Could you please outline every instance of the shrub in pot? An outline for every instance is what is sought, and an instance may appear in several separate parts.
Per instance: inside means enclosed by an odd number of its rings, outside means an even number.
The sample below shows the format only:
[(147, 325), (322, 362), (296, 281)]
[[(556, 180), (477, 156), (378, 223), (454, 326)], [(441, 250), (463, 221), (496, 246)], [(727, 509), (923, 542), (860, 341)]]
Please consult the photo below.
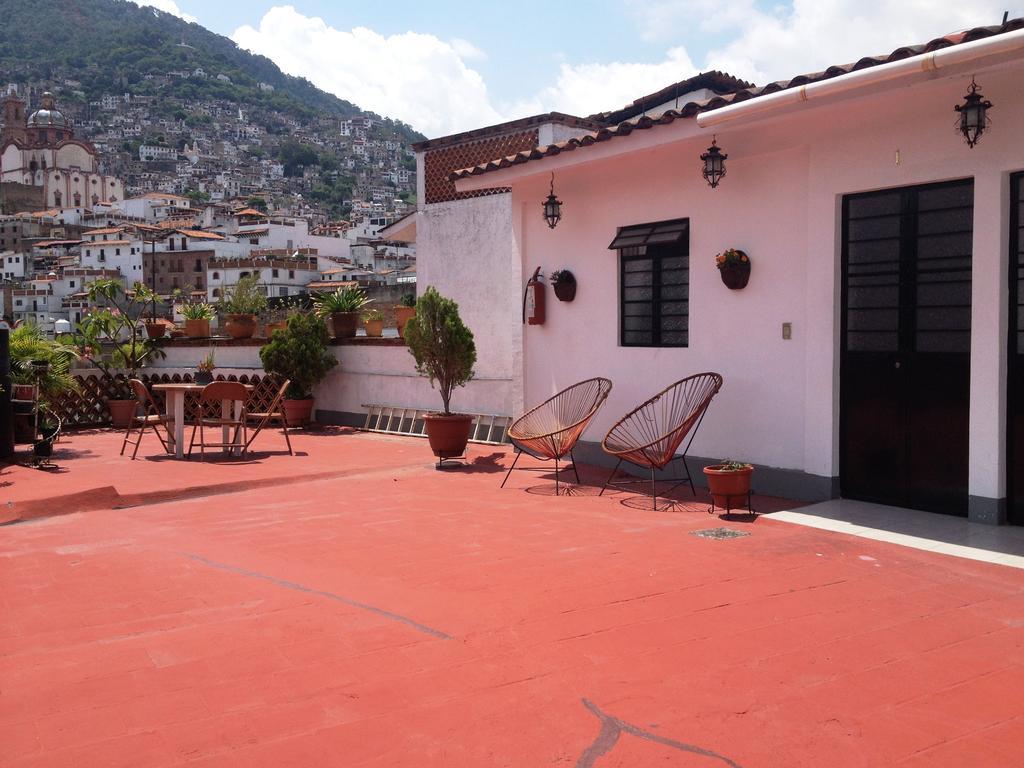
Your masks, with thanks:
[(416, 314), (405, 324), (405, 338), (409, 351), (415, 359), (417, 372), (430, 379), (431, 386), (439, 390), (443, 404), (443, 412), (425, 415), (427, 436), (434, 454), (441, 459), (461, 456), (465, 451), (472, 422), (472, 416), (451, 414), (450, 403), (453, 390), (466, 384), (473, 377), (476, 354), (473, 334), (461, 320), (456, 302), (441, 295), (431, 286), (417, 301)]
[(234, 285), (225, 289), (220, 302), (220, 311), (228, 317), (225, 327), (231, 337), (237, 339), (251, 338), (256, 332), (258, 315), (267, 308), (267, 299), (264, 289), (259, 288), (259, 275), (249, 275), (242, 278)]
[(104, 278), (95, 281), (88, 287), (88, 297), (93, 308), (82, 319), (72, 336), (73, 343), (82, 357), (92, 363), (111, 379), (115, 394), (107, 402), (113, 426), (121, 430), (128, 427), (136, 411), (136, 404), (127, 380), (138, 377), (140, 370), (150, 359), (166, 356), (153, 340), (148, 338), (140, 326), (140, 319), (146, 304), (155, 301), (156, 295), (143, 283), (136, 283), (129, 293), (118, 279)]
[(373, 309), (364, 313), (364, 328), (368, 337), (382, 337), (384, 322), (384, 317), (382, 311)]
[(736, 506), (744, 506), (748, 504), (753, 468), (751, 464), (726, 460), (719, 464), (707, 466), (703, 470), (708, 482), (714, 505), (728, 511)]
[(409, 293), (402, 296), (400, 304), (395, 306), (395, 311), (396, 323), (399, 336), (404, 338), (404, 328), (409, 319), (415, 316), (416, 312), (416, 298), (414, 294)]
[(312, 313), (294, 313), (288, 320), (287, 327), (274, 333), (273, 338), (259, 350), (261, 361), (266, 372), (291, 381), (283, 405), (287, 426), (301, 426), (309, 423), (314, 402), (313, 389), (337, 364), (337, 359), (328, 347), (329, 337), (324, 319)]
[(185, 322), (185, 334), (190, 338), (205, 338), (210, 337), (210, 322), (216, 314), (213, 306), (206, 302), (188, 302), (181, 306), (181, 314)]
[(330, 319), (334, 338), (351, 338), (355, 336), (359, 324), (360, 314), (364, 307), (373, 301), (367, 297), (365, 292), (360, 286), (351, 286), (337, 289), (335, 292), (319, 294), (313, 299), (316, 314), (323, 319)]

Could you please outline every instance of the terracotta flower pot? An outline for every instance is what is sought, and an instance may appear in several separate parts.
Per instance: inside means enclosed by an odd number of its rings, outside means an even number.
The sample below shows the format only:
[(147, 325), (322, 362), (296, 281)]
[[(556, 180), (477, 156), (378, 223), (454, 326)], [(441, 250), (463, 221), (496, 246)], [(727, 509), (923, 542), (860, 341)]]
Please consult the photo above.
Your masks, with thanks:
[(12, 387), (12, 399), (17, 400), (33, 400), (35, 395), (35, 390), (33, 385), (21, 384), (14, 384)]
[(304, 426), (308, 425), (311, 421), (311, 416), (314, 403), (313, 398), (299, 400), (295, 399), (286, 399), (282, 400), (285, 421), (289, 427)]
[(210, 320), (206, 319), (185, 319), (185, 334), (191, 338), (206, 338), (210, 336)]
[(275, 330), (287, 330), (287, 321), (278, 321), (276, 322), (266, 323), (265, 330), (266, 338), (271, 339)]
[(333, 330), (333, 338), (351, 338), (355, 336), (359, 323), (359, 312), (343, 312), (341, 313), (331, 313), (330, 318)]
[(153, 339), (158, 339), (164, 337), (167, 329), (166, 325), (162, 323), (146, 323), (145, 327), (148, 338)]
[(364, 324), (367, 337), (381, 337), (383, 332), (384, 322), (383, 320), (367, 320)]
[(463, 456), (468, 443), (473, 417), (459, 414), (448, 415), (438, 414), (427, 414), (424, 418), (429, 445), (436, 456), (442, 459)]
[(133, 399), (129, 400), (111, 399), (107, 401), (108, 409), (111, 415), (111, 423), (113, 428), (118, 429), (127, 429), (131, 424), (137, 408), (137, 402)]
[(409, 319), (415, 317), (416, 313), (415, 307), (397, 306), (395, 308), (396, 323), (398, 331), (400, 337), (404, 338), (404, 328)]
[(709, 489), (716, 507), (728, 510), (735, 506), (746, 506), (749, 497), (753, 467), (749, 466), (741, 469), (728, 469), (723, 465), (711, 465), (702, 469), (708, 480)]
[(235, 339), (245, 339), (253, 337), (257, 328), (257, 320), (255, 315), (249, 314), (229, 314), (226, 329), (229, 335)]

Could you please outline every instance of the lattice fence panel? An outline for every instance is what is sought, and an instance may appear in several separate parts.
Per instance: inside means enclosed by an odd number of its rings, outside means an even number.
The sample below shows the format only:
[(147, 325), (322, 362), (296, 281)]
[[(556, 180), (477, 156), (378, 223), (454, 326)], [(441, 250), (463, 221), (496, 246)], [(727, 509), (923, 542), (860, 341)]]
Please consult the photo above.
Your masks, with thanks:
[(505, 135), (485, 138), (477, 141), (469, 141), (451, 146), (427, 150), (425, 156), (425, 202), (431, 203), (496, 194), (507, 191), (507, 187), (464, 192), (456, 191), (454, 183), (447, 177), (455, 171), (532, 149), (537, 145), (539, 132), (535, 129)]
[[(68, 393), (51, 403), (51, 407), (61, 419), (65, 428), (79, 428), (104, 426), (110, 424), (110, 415), (106, 400), (124, 397), (112, 377), (105, 375), (75, 376), (81, 391)], [(268, 411), (280, 385), (275, 377), (264, 374), (216, 376), (216, 380), (236, 381), (254, 386), (246, 405), (250, 411)], [(150, 389), (150, 393), (158, 409), (162, 412), (165, 408), (165, 392), (152, 390), (152, 384), (192, 382), (192, 374), (141, 374), (140, 378)], [(198, 393), (186, 396), (185, 407), (186, 421), (194, 421), (199, 407)], [(207, 405), (206, 416), (211, 417), (219, 416), (219, 405), (212, 403)], [(127, 385), (126, 378), (118, 374), (117, 379)]]

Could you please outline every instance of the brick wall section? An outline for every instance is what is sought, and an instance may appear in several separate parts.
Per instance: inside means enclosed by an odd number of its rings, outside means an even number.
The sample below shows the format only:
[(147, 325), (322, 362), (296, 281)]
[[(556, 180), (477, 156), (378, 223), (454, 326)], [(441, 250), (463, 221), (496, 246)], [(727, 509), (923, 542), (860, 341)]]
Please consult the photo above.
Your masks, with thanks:
[(457, 193), (453, 182), (447, 177), (454, 171), (535, 148), (538, 142), (538, 131), (533, 129), (440, 148), (426, 150), (424, 159), (425, 203), (429, 204), (459, 199), (463, 199), (506, 192), (508, 188), (499, 188)]

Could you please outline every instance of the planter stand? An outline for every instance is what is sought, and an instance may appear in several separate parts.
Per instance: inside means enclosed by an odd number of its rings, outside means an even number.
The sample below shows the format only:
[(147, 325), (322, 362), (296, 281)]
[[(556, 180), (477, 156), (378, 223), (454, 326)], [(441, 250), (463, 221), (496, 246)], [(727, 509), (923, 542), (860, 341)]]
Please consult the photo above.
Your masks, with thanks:
[[(728, 502), (724, 512), (726, 517), (731, 517), (733, 509), (743, 509), (742, 505), (734, 508), (733, 503), (736, 500), (743, 501), (743, 495), (731, 495), (727, 497)], [(757, 512), (752, 506), (752, 496), (753, 490), (747, 492), (746, 497), (746, 512), (756, 518)], [(708, 510), (708, 514), (715, 514), (718, 510), (712, 498), (712, 503)]]

